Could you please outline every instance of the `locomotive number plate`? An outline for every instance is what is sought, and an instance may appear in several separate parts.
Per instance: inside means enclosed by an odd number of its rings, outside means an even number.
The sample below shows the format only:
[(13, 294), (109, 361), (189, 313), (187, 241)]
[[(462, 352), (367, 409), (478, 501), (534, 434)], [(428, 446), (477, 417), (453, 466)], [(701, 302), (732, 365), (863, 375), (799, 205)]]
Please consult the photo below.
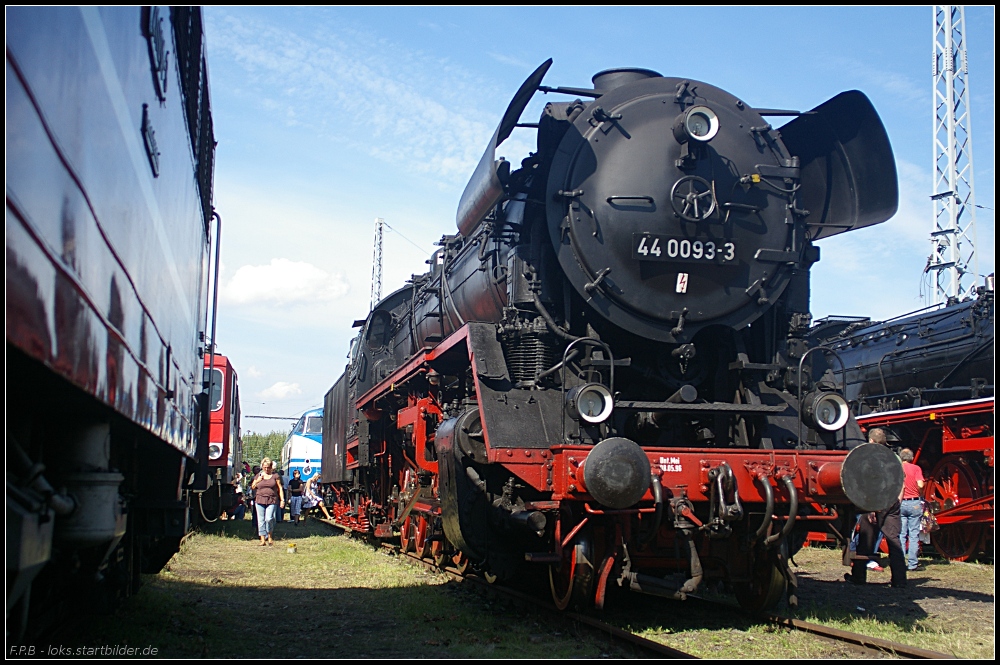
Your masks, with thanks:
[(633, 233), (632, 254), (633, 258), (642, 261), (681, 261), (708, 262), (725, 264), (734, 261), (736, 256), (736, 247), (734, 242), (723, 240), (714, 241), (693, 240), (686, 238), (676, 238), (663, 235), (647, 233)]

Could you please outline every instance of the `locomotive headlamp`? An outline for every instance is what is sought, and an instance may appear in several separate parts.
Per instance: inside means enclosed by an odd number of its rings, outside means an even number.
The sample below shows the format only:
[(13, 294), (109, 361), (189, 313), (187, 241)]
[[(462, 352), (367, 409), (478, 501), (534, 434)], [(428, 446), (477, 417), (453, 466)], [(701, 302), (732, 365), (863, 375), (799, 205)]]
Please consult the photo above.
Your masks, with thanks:
[(211, 443), (209, 446), (209, 459), (214, 460), (219, 459), (222, 454), (222, 446), (217, 443)]
[(573, 388), (567, 395), (567, 408), (571, 417), (592, 424), (601, 423), (609, 417), (613, 409), (613, 399), (611, 393), (603, 384), (590, 383)]
[(844, 427), (848, 421), (850, 413), (846, 400), (840, 394), (829, 392), (819, 392), (809, 395), (805, 400), (805, 413), (817, 427), (827, 431), (837, 431)]
[(678, 142), (684, 143), (690, 140), (701, 142), (711, 141), (719, 131), (720, 124), (717, 114), (706, 106), (694, 106), (683, 113), (675, 124), (673, 129), (674, 135)]

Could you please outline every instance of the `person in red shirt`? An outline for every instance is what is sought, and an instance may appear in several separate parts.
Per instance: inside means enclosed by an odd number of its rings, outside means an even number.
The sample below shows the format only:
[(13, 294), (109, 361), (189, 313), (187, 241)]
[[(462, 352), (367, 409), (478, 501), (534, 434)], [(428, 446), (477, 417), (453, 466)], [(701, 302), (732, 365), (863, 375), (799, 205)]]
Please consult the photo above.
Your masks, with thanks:
[(921, 468), (917, 465), (913, 464), (914, 454), (911, 449), (903, 449), (900, 453), (900, 458), (905, 476), (902, 499), (900, 506), (901, 526), (901, 541), (906, 553), (908, 571), (915, 571), (918, 566), (918, 554), (920, 526), (923, 509), (923, 503), (921, 499), (924, 482)]

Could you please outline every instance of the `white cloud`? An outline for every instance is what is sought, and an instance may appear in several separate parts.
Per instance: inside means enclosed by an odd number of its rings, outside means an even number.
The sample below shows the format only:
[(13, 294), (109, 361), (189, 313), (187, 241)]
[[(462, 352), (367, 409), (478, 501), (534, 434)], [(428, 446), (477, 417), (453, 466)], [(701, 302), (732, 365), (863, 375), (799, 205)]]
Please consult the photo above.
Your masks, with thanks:
[(263, 376), (263, 373), (254, 366), (250, 365), (246, 370), (246, 373), (249, 377), (256, 378)]
[(229, 14), (222, 17), (211, 38), (212, 58), (222, 56), (237, 62), (244, 72), (245, 93), (273, 113), (275, 121), (307, 128), (323, 138), (346, 143), (357, 150), (393, 164), (408, 163), (413, 169), (455, 183), (464, 182), (473, 170), (493, 129), (493, 115), (471, 105), (469, 100), (502, 100), (503, 94), (488, 89), (490, 84), (451, 62), (407, 49), (378, 36), (353, 31), (334, 21), (316, 20), (311, 34), (297, 34), (243, 15)]
[(529, 63), (515, 57), (495, 52), (491, 52), (487, 54), (499, 63), (530, 71), (535, 67)]
[(302, 391), (298, 383), (291, 383), (279, 381), (268, 388), (256, 394), (264, 400), (285, 400), (302, 394)]
[(896, 99), (909, 103), (930, 102), (931, 91), (929, 86), (905, 74), (887, 69), (876, 64), (847, 56), (828, 58), (827, 66), (832, 69), (850, 72), (858, 83), (859, 87), (875, 89), (879, 89)]
[(285, 258), (275, 258), (267, 265), (245, 265), (239, 268), (222, 289), (223, 300), (238, 304), (266, 304), (281, 305), (332, 301), (345, 295), (351, 289), (347, 279), (340, 273), (331, 274), (309, 263), (292, 261)]

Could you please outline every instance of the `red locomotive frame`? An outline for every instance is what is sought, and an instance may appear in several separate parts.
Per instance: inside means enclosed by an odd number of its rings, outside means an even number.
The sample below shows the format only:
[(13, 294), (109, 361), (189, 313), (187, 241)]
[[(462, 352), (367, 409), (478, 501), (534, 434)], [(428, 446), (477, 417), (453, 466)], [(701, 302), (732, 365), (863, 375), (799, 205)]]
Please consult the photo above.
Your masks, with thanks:
[(924, 491), (924, 499), (934, 513), (940, 530), (931, 533), (931, 541), (939, 553), (952, 560), (964, 561), (980, 552), (989, 550), (988, 544), (994, 537), (994, 432), (995, 412), (994, 397), (979, 399), (869, 414), (856, 418), (863, 428), (880, 427), (890, 429), (899, 439), (899, 444), (914, 451), (916, 463), (922, 467), (927, 481)]

